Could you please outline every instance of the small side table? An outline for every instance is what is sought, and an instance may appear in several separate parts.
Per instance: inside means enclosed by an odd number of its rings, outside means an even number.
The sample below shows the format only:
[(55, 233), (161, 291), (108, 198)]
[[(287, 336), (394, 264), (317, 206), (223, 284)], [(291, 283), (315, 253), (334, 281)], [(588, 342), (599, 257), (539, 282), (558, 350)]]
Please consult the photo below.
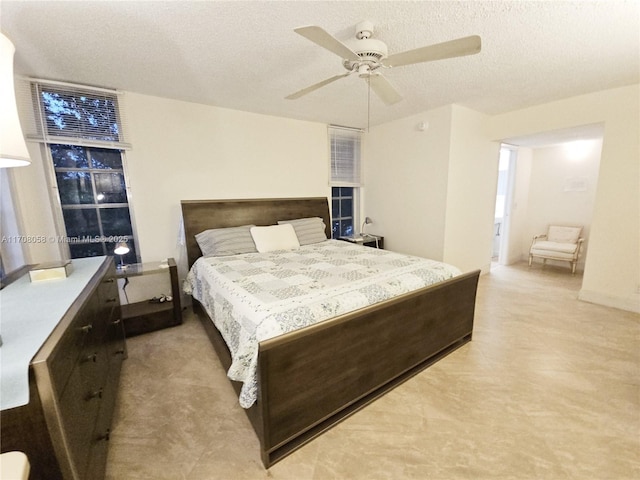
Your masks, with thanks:
[(347, 241), (353, 243), (375, 248), (384, 249), (384, 238), (385, 237), (371, 234), (364, 234), (364, 236), (360, 235), (356, 236), (344, 237), (339, 237), (339, 240)]
[(123, 269), (117, 269), (116, 274), (118, 278), (128, 278), (140, 276), (163, 274), (168, 274), (170, 279), (172, 301), (154, 302), (147, 300), (121, 305), (121, 312), (125, 333), (127, 337), (181, 324), (182, 320), (182, 313), (176, 261), (170, 257), (166, 262), (157, 262), (130, 264)]

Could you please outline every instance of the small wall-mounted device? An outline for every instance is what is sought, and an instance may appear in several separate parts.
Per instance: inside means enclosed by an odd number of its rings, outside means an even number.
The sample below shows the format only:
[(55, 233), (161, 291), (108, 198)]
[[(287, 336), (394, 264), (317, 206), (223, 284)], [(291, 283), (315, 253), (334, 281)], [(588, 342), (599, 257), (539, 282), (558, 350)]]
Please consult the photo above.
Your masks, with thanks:
[(424, 122), (420, 122), (416, 125), (416, 129), (419, 131), (426, 131), (428, 128), (430, 123), (422, 121)]

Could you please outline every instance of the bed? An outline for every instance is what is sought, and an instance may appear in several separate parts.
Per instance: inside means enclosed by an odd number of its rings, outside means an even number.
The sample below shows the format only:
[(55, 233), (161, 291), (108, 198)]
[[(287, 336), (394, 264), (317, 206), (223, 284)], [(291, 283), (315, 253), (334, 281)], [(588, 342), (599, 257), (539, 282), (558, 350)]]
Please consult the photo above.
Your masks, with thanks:
[[(404, 381), (471, 340), (479, 271), (458, 274), (450, 279), (425, 287), (258, 342), (255, 401), (245, 410), (259, 439), (263, 464), (267, 468)], [(190, 269), (203, 254), (194, 236), (205, 230), (250, 225), (275, 225), (278, 221), (320, 217), (326, 226), (325, 233), (330, 239), (330, 220), (327, 198), (292, 198), (282, 199), (181, 201), (188, 261)], [(230, 350), (202, 304), (194, 298), (193, 305), (225, 369), (229, 370), (233, 362)], [(235, 390), (241, 396), (243, 383), (232, 381)], [(365, 249), (370, 247), (349, 247)]]

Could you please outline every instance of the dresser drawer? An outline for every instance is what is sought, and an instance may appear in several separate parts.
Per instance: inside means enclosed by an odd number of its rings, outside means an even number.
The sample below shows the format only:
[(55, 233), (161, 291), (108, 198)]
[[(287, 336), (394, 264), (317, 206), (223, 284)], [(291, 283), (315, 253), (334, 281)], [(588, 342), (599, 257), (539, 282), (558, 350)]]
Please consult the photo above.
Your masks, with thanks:
[(115, 278), (115, 269), (113, 267), (101, 282), (98, 288), (98, 295), (100, 300), (101, 308), (105, 311), (109, 312), (120, 305), (119, 300), (119, 295), (116, 276)]
[(119, 372), (119, 367), (116, 375), (113, 375), (113, 369), (110, 369), (108, 383), (108, 385), (101, 400), (101, 406), (91, 440), (91, 452), (86, 474), (86, 479), (99, 480), (103, 479), (106, 468), (108, 446), (111, 433), (111, 424), (116, 401)]
[[(127, 357), (127, 353), (124, 334), (124, 326), (120, 316), (115, 316), (110, 319), (108, 326), (107, 337), (105, 343), (105, 350), (110, 366), (110, 370), (115, 368), (118, 373), (120, 370), (122, 361)], [(109, 375), (113, 375), (111, 371)]]
[(59, 394), (63, 392), (70, 374), (86, 348), (96, 343), (96, 331), (101, 329), (99, 323), (97, 323), (97, 300), (92, 297), (84, 306), (65, 332), (56, 346), (49, 361), (49, 369), (54, 390)]
[(105, 390), (105, 385), (96, 385), (91, 381), (98, 377), (93, 371), (94, 364), (86, 362), (78, 365), (71, 374), (64, 392), (59, 401), (60, 417), (69, 447), (68, 451), (80, 479), (88, 478), (84, 475), (89, 462), (97, 416), (101, 408)]

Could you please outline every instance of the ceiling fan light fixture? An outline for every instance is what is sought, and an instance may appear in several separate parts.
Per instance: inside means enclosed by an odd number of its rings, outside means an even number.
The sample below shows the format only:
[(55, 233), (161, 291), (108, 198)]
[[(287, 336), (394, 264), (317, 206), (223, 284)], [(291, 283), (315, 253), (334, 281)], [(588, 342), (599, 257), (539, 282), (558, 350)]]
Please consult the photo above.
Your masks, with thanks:
[(371, 74), (371, 69), (369, 65), (365, 64), (361, 64), (357, 67), (357, 71), (360, 78), (365, 78), (370, 76)]

